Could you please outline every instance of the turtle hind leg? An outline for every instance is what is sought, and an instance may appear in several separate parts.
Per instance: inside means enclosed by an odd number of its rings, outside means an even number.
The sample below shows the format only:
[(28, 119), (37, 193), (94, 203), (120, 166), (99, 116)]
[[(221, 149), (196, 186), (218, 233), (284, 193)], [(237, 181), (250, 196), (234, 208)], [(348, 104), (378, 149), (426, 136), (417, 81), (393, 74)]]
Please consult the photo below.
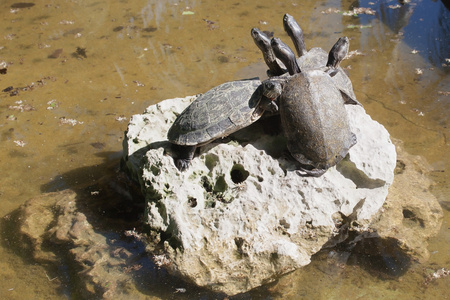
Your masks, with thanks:
[(190, 163), (194, 156), (196, 150), (196, 146), (184, 146), (182, 145), (172, 144), (171, 148), (174, 156), (174, 161), (175, 165), (180, 171), (184, 171), (189, 167)]

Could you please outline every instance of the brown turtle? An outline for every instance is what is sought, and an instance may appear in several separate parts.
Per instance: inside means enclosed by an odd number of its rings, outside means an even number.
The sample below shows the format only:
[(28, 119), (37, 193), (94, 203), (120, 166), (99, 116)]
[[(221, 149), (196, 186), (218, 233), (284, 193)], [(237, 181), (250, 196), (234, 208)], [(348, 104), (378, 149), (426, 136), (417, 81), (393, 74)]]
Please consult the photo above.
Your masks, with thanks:
[(261, 81), (257, 79), (251, 79), (247, 80), (240, 80), (225, 83), (213, 88), (197, 98), (178, 116), (170, 128), (167, 135), (168, 139), (172, 144), (172, 150), (174, 157), (175, 164), (180, 171), (187, 169), (195, 153), (196, 148), (233, 133), (240, 129), (248, 126), (260, 118), (265, 110), (273, 110), (277, 109), (274, 102), (266, 98), (262, 94), (262, 90)]
[(281, 76), (271, 78), (263, 82), (264, 94), (272, 98), (278, 97), (283, 132), (287, 140), (287, 146), (290, 153), (301, 165), (300, 174), (310, 176), (320, 176), (325, 173), (327, 169), (335, 165), (345, 157), (349, 150), (356, 142), (356, 136), (351, 132), (347, 114), (344, 104), (358, 104), (345, 97), (346, 91), (331, 78), (340, 72), (335, 69), (348, 51), (348, 38), (344, 37), (340, 39), (330, 51), (331, 60), (328, 65), (319, 68), (302, 70), (298, 73), (295, 69), (296, 61), (295, 56), (291, 49), (277, 39), (272, 39), (272, 45), (277, 56), (285, 64), (292, 76)]

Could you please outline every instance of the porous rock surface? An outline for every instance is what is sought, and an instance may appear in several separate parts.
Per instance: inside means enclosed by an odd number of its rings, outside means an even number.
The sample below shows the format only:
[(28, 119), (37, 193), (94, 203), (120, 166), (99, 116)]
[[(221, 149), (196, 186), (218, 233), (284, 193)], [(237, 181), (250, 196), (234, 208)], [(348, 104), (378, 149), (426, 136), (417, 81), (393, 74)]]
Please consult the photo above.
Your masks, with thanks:
[(350, 217), (355, 221), (369, 222), (383, 204), (393, 181), (396, 164), (396, 151), (385, 128), (367, 115), (361, 106), (346, 105), (352, 131), (357, 136), (358, 142), (349, 152), (347, 158), (318, 178), (299, 176), (296, 171), (297, 164), (285, 156), (286, 144), (282, 134), (274, 135), (265, 134), (258, 122), (231, 137), (228, 142), (221, 141), (202, 147), (187, 171), (181, 172), (174, 165), (166, 135), (169, 128), (177, 116), (195, 97), (166, 100), (147, 108), (143, 114), (132, 116), (125, 135), (123, 167), (140, 184), (147, 201), (146, 220), (153, 232), (161, 233), (165, 240), (165, 256), (168, 270), (200, 285), (229, 294), (237, 294), (274, 280), (277, 276), (307, 265), (311, 256), (320, 250), (322, 246), (337, 236), (343, 219)]

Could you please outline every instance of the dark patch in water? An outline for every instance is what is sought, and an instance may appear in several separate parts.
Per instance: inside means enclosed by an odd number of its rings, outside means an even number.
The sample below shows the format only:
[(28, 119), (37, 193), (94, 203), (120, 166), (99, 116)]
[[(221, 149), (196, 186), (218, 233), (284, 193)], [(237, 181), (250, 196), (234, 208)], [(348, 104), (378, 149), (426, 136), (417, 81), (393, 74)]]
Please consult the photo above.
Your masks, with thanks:
[(64, 36), (75, 35), (82, 32), (85, 29), (83, 28), (76, 28), (65, 32), (63, 35)]
[(219, 62), (222, 63), (227, 63), (229, 62), (229, 58), (225, 56), (219, 56), (218, 59)]
[(150, 27), (142, 29), (142, 31), (147, 32), (153, 32), (157, 30), (157, 28), (155, 27), (151, 27), (150, 25)]
[(97, 142), (89, 144), (96, 149), (99, 149), (100, 150), (104, 148), (105, 146), (105, 144), (100, 142)]
[(34, 3), (30, 3), (18, 2), (20, 3), (15, 3), (11, 5), (11, 8), (29, 8), (35, 6), (35, 4)]
[(59, 58), (63, 51), (62, 47), (61, 49), (56, 49), (52, 54), (48, 55), (49, 60), (50, 59), (54, 59)]

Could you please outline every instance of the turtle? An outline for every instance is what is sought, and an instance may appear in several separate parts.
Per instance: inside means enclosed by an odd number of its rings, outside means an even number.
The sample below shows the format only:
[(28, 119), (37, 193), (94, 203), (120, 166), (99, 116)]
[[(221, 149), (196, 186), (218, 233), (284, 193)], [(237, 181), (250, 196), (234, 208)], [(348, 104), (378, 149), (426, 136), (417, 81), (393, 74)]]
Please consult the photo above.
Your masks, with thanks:
[(248, 126), (260, 118), (264, 111), (274, 111), (278, 109), (275, 105), (274, 99), (268, 99), (263, 96), (261, 81), (258, 79), (247, 79), (227, 82), (211, 89), (194, 100), (176, 119), (169, 129), (167, 136), (168, 140), (171, 144), (172, 153), (176, 167), (181, 171), (186, 170), (194, 156), (196, 148), (209, 143), (219, 138), (225, 137), (234, 132), (240, 129)]
[[(304, 70), (289, 76), (272, 77), (262, 83), (264, 96), (271, 98), (278, 98), (279, 111), (283, 132), (287, 142), (287, 147), (292, 157), (300, 163), (299, 174), (303, 176), (312, 176), (317, 177), (323, 175), (328, 169), (341, 161), (347, 154), (350, 148), (356, 144), (356, 136), (351, 132), (347, 113), (343, 104), (357, 104), (342, 96), (346, 93), (332, 78), (339, 73), (336, 69), (348, 50), (348, 38), (344, 37), (337, 42), (330, 52), (331, 61), (329, 65), (318, 68)], [(287, 67), (294, 65), (295, 55), (287, 45), (276, 42), (272, 42), (276, 56), (284, 62)]]

